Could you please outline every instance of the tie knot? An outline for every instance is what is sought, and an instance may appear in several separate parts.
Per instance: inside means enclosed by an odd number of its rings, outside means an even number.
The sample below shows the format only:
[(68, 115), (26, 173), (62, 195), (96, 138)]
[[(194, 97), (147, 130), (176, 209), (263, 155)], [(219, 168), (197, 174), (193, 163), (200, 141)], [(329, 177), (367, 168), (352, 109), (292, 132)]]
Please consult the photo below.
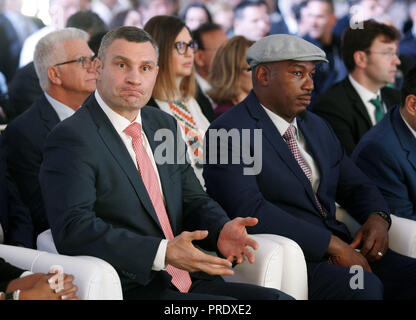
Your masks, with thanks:
[(382, 106), (381, 105), (380, 97), (377, 95), (376, 97), (370, 100), (371, 103), (378, 108)]
[(132, 122), (127, 128), (122, 131), (133, 138), (140, 138), (141, 136), (141, 126), (139, 123), (135, 122)]
[(290, 125), (284, 134), (283, 137), (286, 141), (290, 140), (295, 139), (296, 133), (296, 127), (294, 125)]

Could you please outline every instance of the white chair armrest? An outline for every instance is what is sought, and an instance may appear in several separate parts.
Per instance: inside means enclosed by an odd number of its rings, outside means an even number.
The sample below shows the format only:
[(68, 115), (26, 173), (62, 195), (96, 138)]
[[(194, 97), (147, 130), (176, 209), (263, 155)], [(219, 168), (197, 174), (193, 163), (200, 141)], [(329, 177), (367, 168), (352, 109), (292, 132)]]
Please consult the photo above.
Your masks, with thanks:
[(74, 275), (75, 279), (74, 282), (78, 287), (77, 295), (83, 300), (123, 300), (120, 281), (117, 273), (112, 266), (103, 260), (95, 257), (80, 256), (74, 257), (56, 254), (30, 249), (6, 245), (0, 245), (0, 256), (13, 265), (22, 269), (30, 271), (34, 273), (48, 273), (51, 265), (61, 265), (66, 273)]
[(260, 234), (259, 236), (273, 241), (280, 245), (283, 249), (284, 254), (283, 259), (283, 264), (281, 285), (280, 290), (292, 296), (297, 300), (308, 300), (308, 292), (307, 271), (305, 258), (302, 250), (296, 242), (288, 238), (281, 236), (269, 234)]
[[(416, 257), (416, 221), (399, 217), (391, 214), (392, 223), (391, 227), (389, 231), (389, 248), (401, 254), (411, 257)], [(336, 210), (336, 219), (346, 224), (353, 237), (360, 227), (360, 225), (352, 216), (348, 214), (346, 210), (338, 207)]]
[(267, 238), (257, 234), (258, 235), (251, 235), (252, 238), (258, 242), (259, 246), (255, 253), (255, 262), (252, 264), (245, 260), (242, 264), (235, 266), (233, 276), (224, 276), (225, 281), (232, 282), (239, 282), (253, 284), (277, 289), (281, 289), (282, 273), (284, 252), (282, 247), (276, 242)]
[(391, 249), (401, 254), (411, 257), (416, 258), (416, 221), (392, 215), (391, 214), (392, 223), (391, 227), (389, 231), (389, 245)]

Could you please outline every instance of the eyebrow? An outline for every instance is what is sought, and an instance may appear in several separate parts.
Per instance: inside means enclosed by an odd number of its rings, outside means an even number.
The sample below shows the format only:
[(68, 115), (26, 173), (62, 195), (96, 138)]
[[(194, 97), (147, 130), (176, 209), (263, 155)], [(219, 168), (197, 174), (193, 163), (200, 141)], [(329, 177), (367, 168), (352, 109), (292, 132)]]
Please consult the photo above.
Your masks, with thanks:
[[(306, 68), (308, 67), (302, 64), (296, 63), (294, 63), (288, 66), (291, 68), (296, 67), (304, 69), (308, 69)], [(316, 67), (314, 67), (312, 71), (316, 70)]]
[[(130, 64), (132, 64), (133, 61), (130, 59), (126, 57), (118, 55), (119, 56), (115, 56), (112, 60), (113, 62), (117, 60), (121, 60), (126, 62)], [(141, 65), (146, 64), (152, 65), (154, 66), (157, 64), (154, 61), (150, 60), (145, 60), (140, 62)]]

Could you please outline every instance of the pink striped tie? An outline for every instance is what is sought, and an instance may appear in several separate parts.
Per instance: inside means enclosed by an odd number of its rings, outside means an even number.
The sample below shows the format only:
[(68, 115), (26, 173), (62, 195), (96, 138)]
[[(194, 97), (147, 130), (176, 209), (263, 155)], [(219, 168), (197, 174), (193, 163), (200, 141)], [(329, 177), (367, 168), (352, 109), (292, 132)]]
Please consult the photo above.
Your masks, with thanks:
[[(170, 240), (174, 238), (173, 232), (168, 217), (159, 185), (158, 179), (150, 159), (143, 145), (141, 135), (141, 124), (134, 122), (123, 131), (132, 138), (132, 145), (134, 150), (139, 171), (150, 198), (156, 212), (164, 234), (166, 239)], [(188, 292), (191, 285), (192, 284), (189, 272), (177, 268), (170, 265), (168, 265), (166, 269), (168, 273), (172, 276), (172, 282), (180, 292)]]
[[(296, 140), (296, 128), (294, 125), (290, 125), (289, 127), (284, 134), (283, 137), (288, 145), (288, 146), (294, 157), (305, 174), (309, 180), (312, 185), (312, 173), (310, 168), (302, 156), (299, 150)], [(316, 195), (317, 194), (314, 194), (317, 204), (320, 210), (320, 212), (325, 218), (325, 213), (321, 204), (319, 200)]]

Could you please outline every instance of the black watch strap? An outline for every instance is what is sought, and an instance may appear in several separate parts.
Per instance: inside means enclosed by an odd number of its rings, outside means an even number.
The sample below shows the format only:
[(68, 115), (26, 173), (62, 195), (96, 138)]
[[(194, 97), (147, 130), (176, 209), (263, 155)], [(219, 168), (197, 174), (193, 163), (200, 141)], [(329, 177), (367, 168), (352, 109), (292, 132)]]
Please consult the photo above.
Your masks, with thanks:
[(385, 220), (388, 224), (388, 230), (390, 229), (392, 221), (390, 215), (382, 211), (376, 211), (378, 212), (374, 212), (371, 214), (376, 214), (378, 215)]
[(5, 293), (5, 300), (14, 300), (13, 296), (13, 292), (8, 292), (10, 293)]

